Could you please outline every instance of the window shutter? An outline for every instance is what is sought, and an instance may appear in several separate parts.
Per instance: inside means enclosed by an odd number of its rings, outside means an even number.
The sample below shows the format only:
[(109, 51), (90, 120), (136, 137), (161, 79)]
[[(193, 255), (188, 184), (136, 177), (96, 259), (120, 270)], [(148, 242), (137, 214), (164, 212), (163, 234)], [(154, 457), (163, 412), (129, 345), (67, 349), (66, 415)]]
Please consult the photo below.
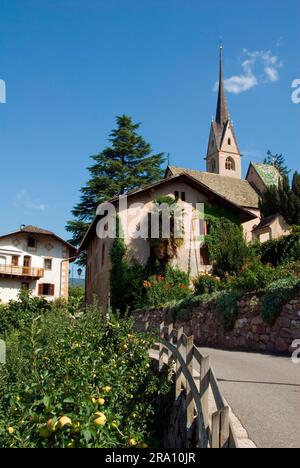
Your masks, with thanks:
[(38, 294), (39, 296), (43, 295), (43, 284), (39, 284), (38, 287)]
[(55, 286), (56, 285), (52, 284), (50, 286), (50, 295), (53, 296), (54, 296), (55, 292)]

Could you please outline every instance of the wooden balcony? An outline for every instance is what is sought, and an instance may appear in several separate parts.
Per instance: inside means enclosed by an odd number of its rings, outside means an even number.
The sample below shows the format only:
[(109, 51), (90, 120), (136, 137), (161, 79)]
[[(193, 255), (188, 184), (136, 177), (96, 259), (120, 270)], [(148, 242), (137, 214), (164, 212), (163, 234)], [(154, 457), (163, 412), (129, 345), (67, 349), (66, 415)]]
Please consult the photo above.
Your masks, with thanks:
[(3, 278), (5, 277), (25, 279), (38, 279), (43, 277), (44, 275), (44, 269), (42, 268), (37, 268), (20, 266), (8, 265), (0, 265), (0, 277)]

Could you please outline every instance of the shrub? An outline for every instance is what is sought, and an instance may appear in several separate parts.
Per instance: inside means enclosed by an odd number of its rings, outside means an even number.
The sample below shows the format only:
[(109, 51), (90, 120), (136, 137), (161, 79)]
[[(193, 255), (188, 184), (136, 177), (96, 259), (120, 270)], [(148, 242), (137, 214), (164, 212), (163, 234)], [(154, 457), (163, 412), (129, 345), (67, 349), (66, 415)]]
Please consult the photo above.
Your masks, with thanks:
[(8, 332), (13, 329), (20, 329), (24, 328), (30, 324), (33, 318), (45, 313), (50, 310), (51, 306), (44, 298), (32, 297), (26, 290), (22, 290), (17, 301), (12, 301), (7, 305), (1, 307), (0, 312), (0, 335), (4, 336)]
[(234, 330), (233, 329), (238, 316), (238, 302), (242, 295), (240, 292), (234, 291), (224, 291), (217, 301), (217, 307), (216, 309), (218, 314), (223, 321), (225, 330), (228, 331)]
[(210, 294), (220, 290), (221, 286), (220, 280), (217, 278), (207, 274), (206, 275), (202, 275), (197, 278), (194, 282), (195, 294), (197, 295)]
[(300, 260), (295, 260), (297, 261), (292, 261), (286, 262), (282, 265), (277, 268), (278, 274), (282, 277), (291, 277), (289, 276), (296, 277), (300, 277)]
[(206, 241), (209, 248), (210, 260), (213, 265), (213, 271), (216, 276), (223, 278), (227, 275), (236, 275), (241, 269), (248, 251), (247, 245), (244, 236), (242, 227), (238, 225), (226, 218), (214, 218), (208, 216), (209, 228), (209, 235), (206, 236)]
[(287, 261), (298, 261), (300, 254), (300, 233), (296, 232), (288, 236), (278, 239), (271, 240), (266, 242), (261, 245), (261, 258), (262, 262), (266, 264), (269, 263), (276, 267), (282, 264)]
[(254, 261), (243, 269), (236, 278), (234, 282), (234, 288), (240, 291), (247, 292), (251, 292), (259, 290), (266, 288), (269, 284), (279, 277), (277, 271), (269, 266), (265, 265), (258, 261)]
[(300, 282), (298, 278), (291, 278), (285, 278), (278, 280), (270, 285), (263, 299), (262, 306), (262, 311), (261, 313), (263, 318), (266, 323), (273, 324), (278, 317), (280, 313), (283, 306), (295, 297), (300, 290)]
[(136, 262), (128, 260), (129, 255), (124, 242), (123, 238), (116, 238), (113, 243), (110, 253), (112, 266), (110, 276), (111, 302), (112, 309), (115, 311), (119, 311), (123, 315), (128, 311), (130, 311), (142, 305), (143, 287), (143, 282), (146, 276), (145, 269), (144, 267)]
[(187, 274), (177, 269), (167, 266), (165, 277), (161, 275), (152, 276), (146, 281), (144, 283), (144, 287), (146, 291), (146, 296), (145, 301), (147, 306), (160, 307), (164, 306), (164, 305), (173, 301), (179, 301), (191, 295), (192, 293), (189, 286), (189, 279)]
[(67, 313), (50, 310), (40, 316), (33, 316), (28, 326), (17, 331), (12, 330), (7, 338), (7, 366), (0, 366), (0, 447), (16, 448), (121, 448), (136, 444), (139, 446), (145, 441), (152, 443), (156, 394), (163, 392), (166, 388), (152, 371), (149, 364), (148, 350), (150, 345), (149, 338), (137, 335), (132, 331), (132, 321), (124, 318), (121, 323), (117, 317), (112, 317), (109, 323), (99, 320), (99, 310), (90, 310), (74, 321)]

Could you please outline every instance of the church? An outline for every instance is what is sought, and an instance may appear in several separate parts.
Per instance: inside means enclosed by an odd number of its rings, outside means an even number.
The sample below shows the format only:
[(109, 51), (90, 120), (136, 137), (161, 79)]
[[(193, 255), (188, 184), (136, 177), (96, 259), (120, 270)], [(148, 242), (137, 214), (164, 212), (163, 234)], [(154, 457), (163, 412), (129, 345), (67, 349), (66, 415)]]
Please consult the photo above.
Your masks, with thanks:
[[(151, 213), (155, 200), (161, 197), (173, 197), (182, 208), (188, 205), (194, 207), (198, 204), (213, 206), (229, 211), (238, 219), (243, 228), (247, 241), (259, 240), (262, 242), (289, 234), (289, 227), (280, 215), (262, 218), (259, 206), (261, 196), (266, 188), (271, 185), (278, 185), (281, 176), (274, 166), (251, 162), (247, 174), (246, 179), (242, 179), (242, 158), (233, 124), (230, 118), (226, 100), (222, 61), (223, 50), (220, 46), (220, 65), (218, 99), (215, 119), (211, 122), (206, 158), (206, 172), (173, 166), (167, 166), (164, 178), (160, 181), (127, 194), (127, 208), (118, 212), (121, 224), (125, 216), (130, 218), (132, 209), (138, 203), (143, 205), (138, 223), (145, 217), (145, 213)], [(97, 236), (97, 225), (102, 217), (96, 216), (80, 246), (80, 252), (87, 251), (86, 294), (87, 303), (91, 303), (96, 296), (101, 306), (106, 307), (110, 288), (110, 272), (111, 268), (110, 251), (113, 242), (111, 238), (102, 239)], [(203, 242), (198, 249), (194, 234), (198, 227), (184, 234), (184, 240), (177, 253), (171, 261), (172, 266), (187, 272), (193, 278), (211, 270), (207, 248)], [(145, 265), (151, 254), (149, 239), (130, 236), (126, 231), (124, 241), (132, 258)], [(120, 199), (109, 200), (118, 208)], [(191, 223), (199, 224), (199, 218), (194, 218)]]

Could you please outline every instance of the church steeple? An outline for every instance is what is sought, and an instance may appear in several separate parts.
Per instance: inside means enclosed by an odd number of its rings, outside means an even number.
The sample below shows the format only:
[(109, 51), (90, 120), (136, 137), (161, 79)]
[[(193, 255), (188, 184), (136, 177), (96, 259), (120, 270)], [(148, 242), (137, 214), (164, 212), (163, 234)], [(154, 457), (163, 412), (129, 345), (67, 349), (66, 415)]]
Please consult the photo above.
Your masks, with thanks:
[(238, 178), (241, 178), (241, 157), (232, 123), (229, 116), (226, 99), (223, 74), (223, 65), (222, 61), (223, 51), (223, 47), (220, 45), (219, 60), (219, 84), (216, 117), (215, 121), (212, 121), (206, 160), (207, 172)]
[(222, 56), (223, 54), (223, 46), (220, 46), (220, 52), (219, 65), (220, 69), (219, 74), (219, 85), (218, 98), (216, 116), (216, 123), (220, 125), (224, 125), (229, 119), (227, 108), (227, 104), (226, 99), (224, 87), (223, 72)]

